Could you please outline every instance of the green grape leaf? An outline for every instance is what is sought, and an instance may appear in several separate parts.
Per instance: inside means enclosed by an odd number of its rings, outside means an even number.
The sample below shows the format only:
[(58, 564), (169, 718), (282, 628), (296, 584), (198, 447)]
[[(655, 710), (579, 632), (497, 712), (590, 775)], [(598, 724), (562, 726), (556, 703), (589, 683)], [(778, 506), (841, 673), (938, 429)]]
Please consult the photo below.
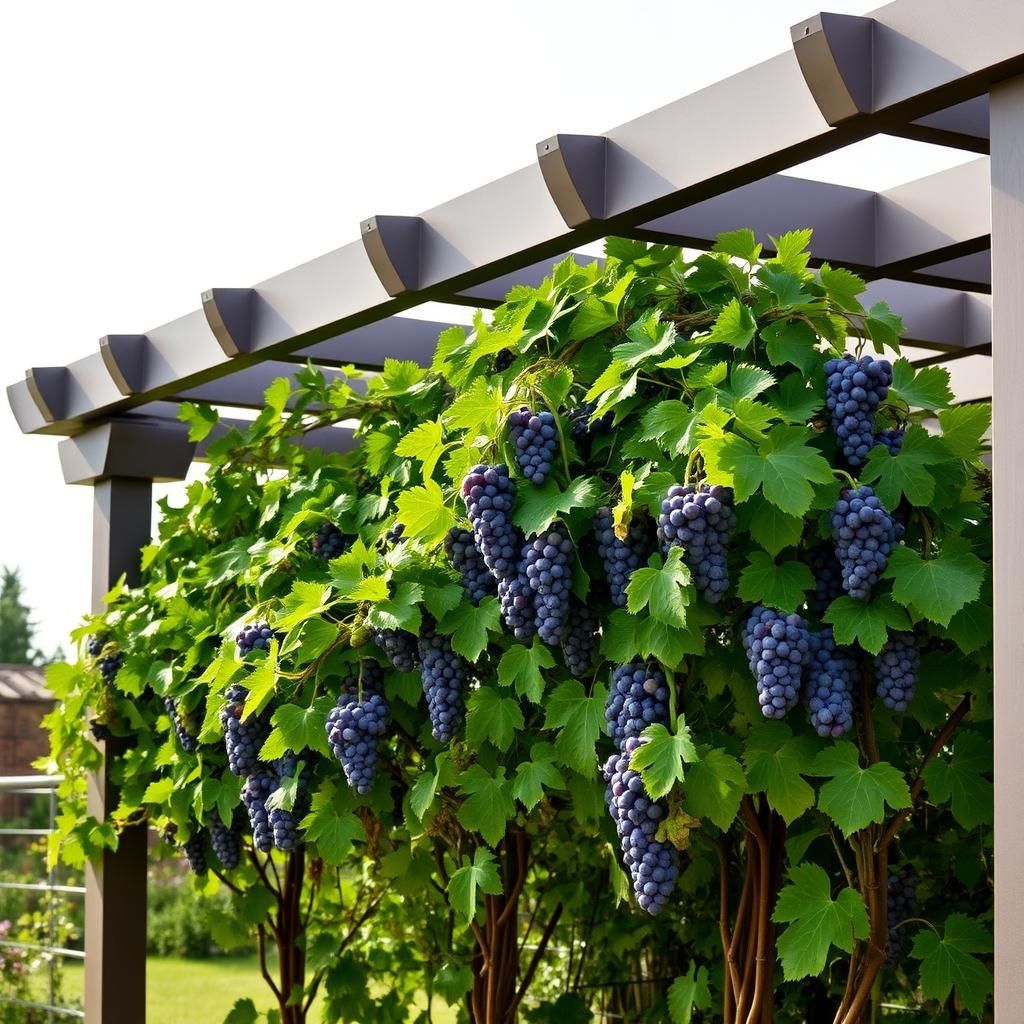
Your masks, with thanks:
[(257, 1024), (259, 1014), (252, 999), (244, 998), (236, 1001), (224, 1020), (223, 1024)]
[(907, 403), (910, 407), (933, 410), (944, 409), (952, 403), (953, 396), (949, 386), (950, 377), (948, 369), (938, 366), (925, 367), (915, 372), (909, 360), (902, 358), (893, 363), (893, 381), (890, 391), (890, 397), (898, 397)]
[(600, 500), (600, 483), (593, 478), (576, 477), (563, 492), (551, 477), (542, 485), (536, 486), (528, 484), (521, 487), (512, 519), (528, 538), (550, 527), (556, 518), (578, 508), (594, 509)]
[(652, 724), (646, 727), (641, 736), (641, 745), (635, 749), (630, 760), (630, 767), (639, 773), (649, 795), (656, 800), (668, 794), (676, 781), (683, 782), (685, 775), (684, 764), (692, 764), (698, 760), (697, 752), (684, 716), (680, 715), (677, 721), (674, 735), (663, 724)]
[(188, 440), (192, 442), (200, 442), (206, 439), (219, 421), (219, 413), (210, 406), (203, 403), (181, 402), (178, 409), (178, 419), (189, 425)]
[(368, 611), (367, 620), (372, 627), (379, 629), (402, 629), (415, 634), (419, 632), (422, 622), (422, 615), (418, 604), (424, 599), (424, 587), (418, 583), (404, 581), (396, 586), (394, 594), (388, 599), (374, 603)]
[(801, 864), (789, 869), (790, 882), (780, 893), (773, 915), (773, 921), (789, 925), (777, 941), (785, 981), (791, 981), (822, 974), (832, 945), (845, 952), (852, 952), (855, 939), (866, 939), (870, 930), (867, 911), (860, 893), (851, 888), (843, 888), (833, 900), (831, 882), (824, 869), (816, 864)]
[(534, 744), (530, 751), (530, 760), (520, 763), (517, 767), (513, 787), (513, 797), (519, 800), (530, 811), (543, 799), (545, 789), (564, 789), (566, 784), (563, 776), (554, 763), (557, 755), (555, 749), (548, 743), (540, 742)]
[(406, 527), (408, 539), (420, 539), (429, 545), (438, 543), (455, 523), (455, 515), (446, 503), (443, 492), (438, 484), (428, 478), (423, 486), (411, 487), (399, 493), (397, 500), (397, 520)]
[(626, 588), (628, 612), (635, 615), (647, 607), (652, 618), (667, 625), (685, 629), (687, 625), (687, 607), (694, 597), (689, 570), (683, 562), (681, 549), (676, 545), (669, 549), (663, 565), (659, 556), (652, 556), (652, 566), (635, 569)]
[(790, 373), (768, 397), (773, 407), (787, 420), (796, 424), (805, 424), (824, 404), (824, 399), (820, 390), (806, 380), (802, 373)]
[(891, 553), (883, 579), (893, 579), (892, 597), (902, 605), (913, 608), (932, 621), (947, 627), (954, 615), (979, 597), (985, 573), (985, 564), (965, 545), (948, 538), (939, 554), (929, 560), (924, 560), (918, 552), (908, 547), (898, 547)]
[(645, 411), (641, 418), (640, 440), (654, 441), (663, 445), (666, 451), (676, 454), (688, 453), (695, 442), (695, 431), (700, 419), (700, 413), (682, 401), (671, 399), (659, 402)]
[(687, 973), (676, 978), (669, 988), (667, 998), (671, 1024), (691, 1024), (694, 1008), (706, 1011), (711, 1009), (712, 1001), (708, 968), (691, 963)]
[(305, 830), (305, 839), (316, 843), (319, 854), (330, 865), (341, 865), (349, 854), (356, 839), (365, 839), (365, 831), (360, 820), (348, 806), (338, 806), (342, 801), (335, 799), (335, 790), (329, 783), (314, 796), (312, 812), (300, 823)]
[(942, 432), (939, 441), (944, 449), (956, 458), (974, 461), (978, 458), (985, 446), (982, 439), (991, 426), (992, 416), (992, 406), (988, 403), (971, 403), (944, 410), (939, 413), (939, 421)]
[(880, 762), (865, 768), (860, 767), (857, 746), (847, 741), (839, 741), (832, 747), (822, 750), (815, 759), (812, 774), (831, 779), (819, 789), (818, 807), (833, 820), (846, 838), (870, 824), (884, 821), (886, 804), (895, 811), (911, 806), (910, 792), (903, 774), (891, 764)]
[(421, 423), (403, 436), (394, 450), (396, 455), (414, 458), (422, 463), (422, 475), (424, 480), (428, 480), (432, 475), (438, 461), (444, 452), (443, 429), (440, 419)]
[(452, 873), (447, 886), (448, 899), (453, 909), (467, 920), (472, 920), (476, 914), (478, 891), (490, 895), (501, 895), (502, 887), (494, 854), (484, 847), (479, 846), (474, 850), (472, 862), (467, 855), (463, 860), (462, 866)]
[(749, 788), (753, 792), (764, 792), (770, 806), (790, 824), (814, 805), (814, 791), (802, 776), (812, 774), (817, 745), (809, 736), (793, 737), (790, 729), (781, 722), (765, 722), (752, 729), (743, 755)]
[(991, 972), (974, 954), (990, 954), (993, 948), (991, 934), (981, 923), (961, 914), (952, 914), (945, 921), (942, 938), (930, 930), (922, 930), (915, 936), (910, 955), (921, 961), (920, 980), (922, 992), (926, 998), (945, 1003), (954, 987), (958, 1003), (978, 1017), (993, 989), (993, 978)]
[(738, 587), (739, 597), (753, 604), (761, 603), (766, 606), (790, 613), (794, 611), (804, 603), (806, 591), (814, 587), (814, 579), (809, 567), (803, 562), (792, 560), (777, 564), (770, 555), (757, 550), (750, 552), (748, 565), (742, 571)]
[(592, 774), (596, 761), (596, 742), (601, 733), (606, 731), (604, 708), (607, 697), (607, 688), (600, 684), (595, 685), (592, 694), (588, 696), (582, 684), (574, 679), (561, 684), (548, 698), (544, 728), (560, 728), (555, 747), (561, 762), (584, 775)]
[(760, 495), (756, 495), (749, 499), (747, 505), (750, 509), (750, 532), (753, 537), (773, 558), (786, 548), (797, 545), (801, 538), (804, 526), (804, 519), (786, 513)]
[(819, 279), (829, 298), (839, 309), (852, 312), (862, 312), (862, 306), (857, 296), (865, 291), (866, 283), (856, 275), (844, 268), (833, 268), (825, 262), (819, 270)]
[(966, 605), (952, 618), (947, 628), (949, 636), (965, 654), (972, 654), (988, 645), (993, 639), (993, 609), (987, 601), (981, 600)]
[(533, 703), (539, 704), (545, 690), (545, 681), (541, 670), (554, 667), (555, 660), (548, 648), (537, 639), (530, 648), (516, 643), (502, 655), (498, 665), (498, 681), (500, 685), (515, 685), (515, 691), (520, 696), (524, 696)]
[(935, 803), (950, 802), (953, 817), (965, 829), (972, 830), (983, 824), (991, 824), (993, 820), (992, 743), (976, 732), (960, 732), (951, 745), (951, 755), (947, 758), (942, 752), (924, 768), (923, 776), (929, 797)]
[(465, 798), (457, 813), (458, 820), (467, 829), (478, 832), (491, 847), (496, 846), (504, 835), (507, 821), (515, 815), (515, 805), (511, 795), (511, 783), (506, 779), (504, 767), (497, 767), (494, 776), (479, 764), (473, 764), (459, 776), (459, 791)]
[(869, 308), (864, 319), (865, 330), (877, 347), (888, 347), (899, 351), (899, 341), (904, 331), (904, 325), (902, 319), (890, 309), (886, 302), (877, 302)]
[(500, 633), (502, 628), (499, 621), (500, 606), (496, 596), (486, 596), (475, 607), (469, 600), (464, 600), (445, 615), (439, 624), (439, 630), (450, 635), (452, 648), (471, 662), (475, 662), (488, 644), (488, 634), (493, 633)]
[(505, 407), (501, 389), (490, 384), (485, 376), (479, 376), (452, 403), (444, 414), (446, 423), (453, 429), (463, 429), (471, 439), (480, 436), (493, 436), (503, 420)]
[(824, 615), (824, 621), (833, 626), (833, 633), (837, 644), (847, 646), (856, 642), (865, 650), (872, 654), (878, 654), (886, 642), (889, 628), (898, 631), (908, 630), (911, 624), (906, 612), (895, 604), (888, 595), (882, 595), (867, 603), (844, 595), (831, 602)]
[(928, 467), (943, 461), (946, 457), (939, 439), (932, 436), (916, 423), (906, 430), (900, 451), (893, 457), (883, 445), (876, 445), (869, 454), (867, 462), (861, 473), (861, 481), (873, 484), (876, 493), (887, 509), (894, 509), (904, 495), (913, 506), (926, 506), (934, 499), (936, 482)]
[(712, 247), (712, 251), (736, 257), (750, 263), (755, 262), (759, 258), (762, 247), (756, 240), (754, 233), (750, 228), (742, 228), (731, 231), (720, 233)]
[(334, 705), (334, 700), (329, 697), (317, 699), (311, 707), (303, 708), (293, 704), (285, 704), (278, 707), (273, 714), (271, 722), (284, 741), (284, 749), (279, 753), (274, 753), (274, 758), (281, 757), (287, 751), (299, 753), (306, 747), (330, 758), (331, 754), (326, 738), (326, 721), (328, 713)]
[(512, 698), (503, 698), (492, 687), (482, 686), (472, 692), (467, 702), (466, 737), (469, 743), (478, 746), (488, 740), (499, 750), (508, 750), (517, 730), (524, 728), (525, 723), (518, 702)]
[(779, 320), (762, 329), (761, 337), (766, 343), (766, 349), (769, 360), (775, 366), (790, 364), (797, 366), (806, 377), (818, 364), (820, 357), (818, 350), (819, 339), (816, 333), (805, 320)]
[(777, 264), (790, 273), (801, 275), (805, 272), (811, 255), (808, 249), (812, 235), (812, 228), (789, 231), (778, 237), (769, 236), (777, 255), (766, 262), (770, 264)]
[(718, 343), (727, 344), (739, 349), (746, 348), (750, 343), (756, 332), (756, 321), (750, 309), (744, 305), (737, 299), (733, 299), (722, 308), (706, 340), (708, 344)]
[(739, 761), (722, 749), (714, 749), (703, 753), (687, 772), (685, 787), (687, 809), (696, 817), (709, 819), (723, 831), (727, 830), (738, 812), (741, 798), (747, 789), (747, 782)]

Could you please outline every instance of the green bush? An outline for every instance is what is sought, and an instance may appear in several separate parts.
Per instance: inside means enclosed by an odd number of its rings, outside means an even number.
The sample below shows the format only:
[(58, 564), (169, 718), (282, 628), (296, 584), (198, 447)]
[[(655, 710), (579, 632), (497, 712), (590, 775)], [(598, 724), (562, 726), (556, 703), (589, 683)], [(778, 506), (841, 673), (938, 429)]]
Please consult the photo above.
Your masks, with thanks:
[(225, 955), (226, 951), (214, 941), (211, 934), (210, 911), (228, 911), (230, 904), (227, 893), (222, 890), (213, 896), (205, 896), (197, 893), (184, 875), (176, 879), (167, 879), (150, 886), (147, 931), (147, 951), (149, 955), (198, 959), (205, 959)]

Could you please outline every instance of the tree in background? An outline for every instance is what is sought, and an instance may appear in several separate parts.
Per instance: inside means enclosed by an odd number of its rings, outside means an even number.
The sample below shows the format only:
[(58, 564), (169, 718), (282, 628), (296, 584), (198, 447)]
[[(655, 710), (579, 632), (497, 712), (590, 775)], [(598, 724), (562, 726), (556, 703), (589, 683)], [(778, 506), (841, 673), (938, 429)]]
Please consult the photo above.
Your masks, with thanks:
[(2, 570), (2, 581), (0, 585), (0, 663), (17, 664), (34, 664), (48, 660), (32, 644), (34, 625), (31, 620), (31, 612), (23, 599), (20, 571), (5, 566)]

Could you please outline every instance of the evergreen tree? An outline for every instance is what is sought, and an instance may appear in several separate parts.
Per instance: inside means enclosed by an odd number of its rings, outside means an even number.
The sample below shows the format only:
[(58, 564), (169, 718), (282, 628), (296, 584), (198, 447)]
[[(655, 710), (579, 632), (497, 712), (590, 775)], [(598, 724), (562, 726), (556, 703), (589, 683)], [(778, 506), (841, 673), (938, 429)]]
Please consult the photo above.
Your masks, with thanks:
[(30, 619), (30, 610), (23, 600), (22, 587), (19, 571), (4, 566), (0, 586), (0, 663), (19, 664), (27, 664), (35, 662), (37, 655), (32, 643), (34, 627)]

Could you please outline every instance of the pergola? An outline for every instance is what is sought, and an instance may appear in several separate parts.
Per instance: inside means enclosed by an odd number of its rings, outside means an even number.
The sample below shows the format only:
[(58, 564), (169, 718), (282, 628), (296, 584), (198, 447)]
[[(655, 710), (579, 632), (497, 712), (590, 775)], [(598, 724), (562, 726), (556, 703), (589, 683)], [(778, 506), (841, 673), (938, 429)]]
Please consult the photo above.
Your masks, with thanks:
[[(377, 215), (361, 222), (358, 240), (251, 287), (214, 287), (201, 295), (201, 308), (141, 334), (104, 336), (95, 351), (64, 367), (34, 367), (6, 390), (17, 421), (25, 433), (63, 435), (59, 450), (65, 481), (94, 487), (93, 605), (122, 573), (137, 582), (140, 547), (149, 540), (153, 480), (181, 479), (209, 442), (192, 444), (176, 414), (178, 401), (201, 400), (223, 407), (258, 408), (268, 382), (310, 361), (330, 373), (349, 363), (373, 371), (388, 356), (428, 364), (442, 324), (400, 315), (427, 301), (494, 307), (514, 282), (538, 282), (564, 253), (609, 234), (703, 248), (721, 231), (748, 226), (763, 240), (796, 227), (813, 227), (815, 259), (850, 268), (870, 279), (868, 301), (884, 298), (905, 318), (908, 350), (918, 365), (986, 355), (994, 360), (995, 554), (996, 1004), (1001, 1022), (1024, 1021), (1024, 973), (1017, 969), (1024, 904), (1024, 806), (1015, 779), (1024, 695), (1011, 680), (1024, 658), (1024, 541), (1013, 514), (1024, 506), (1024, 476), (1009, 468), (1024, 459), (1024, 348), (1015, 336), (1024, 322), (1024, 4), (1019, 0), (898, 0), (864, 17), (822, 13), (792, 28), (792, 50), (598, 136), (560, 134), (540, 142), (530, 165), (418, 215)], [(86, 878), (87, 1018), (90, 1024), (137, 1024), (145, 1019), (146, 833), (137, 826), (123, 833), (119, 850), (92, 864)], [(879, 193), (781, 175), (780, 171), (878, 133), (935, 143), (989, 156)], [(353, 443), (350, 430), (336, 425), (308, 434), (306, 443), (341, 451)], [(115, 795), (101, 773), (91, 787), (92, 812), (100, 815)]]

